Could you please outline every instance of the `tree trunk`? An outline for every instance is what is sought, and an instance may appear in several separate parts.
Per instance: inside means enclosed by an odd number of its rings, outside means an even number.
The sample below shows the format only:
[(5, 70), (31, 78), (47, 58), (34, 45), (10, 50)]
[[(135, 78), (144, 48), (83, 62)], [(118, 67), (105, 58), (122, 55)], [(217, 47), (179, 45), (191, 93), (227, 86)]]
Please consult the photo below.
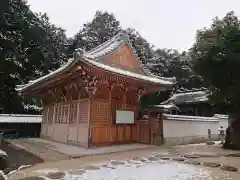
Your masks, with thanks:
[(225, 142), (223, 146), (225, 148), (229, 149), (233, 149), (240, 150), (240, 131), (239, 133), (240, 127), (240, 114), (232, 114), (231, 116), (230, 114), (229, 125), (226, 131), (226, 135)]

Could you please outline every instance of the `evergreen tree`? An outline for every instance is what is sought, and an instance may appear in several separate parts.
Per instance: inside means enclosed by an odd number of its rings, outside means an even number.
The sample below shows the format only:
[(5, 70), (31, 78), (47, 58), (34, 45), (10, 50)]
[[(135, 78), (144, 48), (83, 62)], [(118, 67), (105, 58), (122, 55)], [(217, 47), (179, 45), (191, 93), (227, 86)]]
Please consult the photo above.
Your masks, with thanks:
[(132, 28), (128, 28), (126, 31), (128, 34), (132, 45), (136, 52), (136, 53), (143, 64), (146, 64), (152, 57), (153, 59), (154, 51), (151, 47), (150, 43), (146, 42), (148, 41), (142, 37), (136, 30)]
[(136, 52), (142, 63), (146, 63), (148, 59), (152, 58), (152, 50), (149, 43), (135, 30), (131, 28), (129, 28), (125, 30), (120, 26), (120, 22), (117, 20), (113, 14), (106, 12), (97, 11), (92, 21), (85, 24), (83, 28), (76, 34), (74, 38), (70, 38), (68, 41), (69, 43), (68, 54), (70, 58), (72, 56), (72, 52), (77, 48), (81, 48), (87, 51), (88, 51), (105, 42), (113, 37), (122, 31), (126, 31), (128, 34), (130, 38), (132, 45), (136, 51)]
[(205, 82), (209, 87), (209, 98), (212, 104), (216, 105), (218, 108), (222, 108), (226, 110), (235, 120), (231, 127), (231, 137), (227, 139), (231, 141), (232, 145), (236, 148), (240, 148), (240, 138), (239, 127), (240, 113), (239, 115), (240, 107), (240, 70), (239, 72), (240, 64), (240, 22), (237, 16), (233, 12), (229, 12), (223, 19), (216, 18), (212, 23), (211, 27), (198, 31), (195, 43), (191, 51), (192, 61), (193, 65), (196, 70), (203, 78)]
[(24, 98), (18, 94), (15, 90), (17, 84), (27, 83), (30, 79), (35, 79), (49, 72), (48, 70), (58, 68), (60, 64), (59, 60), (65, 61), (65, 55), (63, 49), (64, 45), (62, 41), (66, 40), (63, 30), (57, 28), (49, 23), (46, 15), (38, 16), (30, 10), (25, 1), (19, 0), (20, 1), (10, 0), (4, 0), (0, 2), (1, 19), (0, 17), (0, 108), (3, 113), (20, 113), (24, 112)]
[(113, 37), (119, 33), (122, 29), (119, 21), (117, 21), (113, 14), (106, 12), (97, 11), (92, 21), (87, 23), (83, 25), (83, 28), (76, 34), (74, 38), (69, 39), (69, 45), (68, 52), (70, 57), (72, 56), (72, 52), (77, 48), (81, 48), (87, 51), (88, 51), (105, 42)]

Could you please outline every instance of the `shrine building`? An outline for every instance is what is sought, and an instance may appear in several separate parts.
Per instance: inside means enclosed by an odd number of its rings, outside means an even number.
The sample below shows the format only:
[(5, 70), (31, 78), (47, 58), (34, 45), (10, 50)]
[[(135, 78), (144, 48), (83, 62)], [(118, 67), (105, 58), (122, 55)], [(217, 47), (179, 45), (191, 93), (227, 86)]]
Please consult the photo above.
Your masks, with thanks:
[(126, 33), (121, 32), (110, 40), (87, 52), (80, 49), (75, 50), (74, 58), (69, 60), (67, 63), (58, 69), (38, 79), (31, 81), (27, 84), (18, 86), (17, 90), (23, 94), (36, 97), (42, 100), (43, 105), (41, 133), (41, 137), (56, 141), (80, 146), (88, 148), (89, 147), (114, 144), (137, 142), (138, 136), (136, 122), (137, 114), (139, 110), (140, 97), (150, 93), (164, 91), (170, 88), (175, 83), (175, 78), (166, 78), (153, 75), (143, 66), (137, 56)]

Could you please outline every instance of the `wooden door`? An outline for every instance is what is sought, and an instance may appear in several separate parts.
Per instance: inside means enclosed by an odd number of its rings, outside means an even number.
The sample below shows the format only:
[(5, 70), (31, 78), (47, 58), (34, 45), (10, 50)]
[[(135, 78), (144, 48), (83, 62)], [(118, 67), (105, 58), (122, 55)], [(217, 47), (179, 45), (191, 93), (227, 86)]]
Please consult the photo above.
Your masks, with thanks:
[(137, 123), (137, 132), (138, 138), (137, 136), (138, 142), (143, 143), (148, 143), (146, 144), (150, 143), (150, 140), (151, 128), (150, 128), (148, 120), (139, 120)]

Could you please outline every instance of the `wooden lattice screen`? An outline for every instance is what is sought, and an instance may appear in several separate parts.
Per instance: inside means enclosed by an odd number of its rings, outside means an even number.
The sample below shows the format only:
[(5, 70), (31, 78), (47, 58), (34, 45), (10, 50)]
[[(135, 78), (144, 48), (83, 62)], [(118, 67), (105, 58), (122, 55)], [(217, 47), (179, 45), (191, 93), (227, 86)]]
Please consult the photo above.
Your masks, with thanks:
[(95, 100), (94, 102), (93, 100), (92, 107), (92, 122), (96, 123), (97, 124), (106, 124), (108, 121), (110, 117), (110, 114), (109, 103), (110, 102), (106, 101)]
[(88, 115), (89, 101), (87, 100), (83, 101), (82, 100), (79, 104), (78, 109), (79, 107), (78, 111), (79, 117), (79, 123), (86, 122), (88, 121)]
[(69, 124), (77, 124), (77, 115), (78, 107), (78, 103), (71, 103), (70, 106), (70, 115)]
[(69, 105), (65, 104), (59, 104), (57, 105), (56, 106), (56, 111), (55, 109), (56, 115), (55, 113), (56, 117), (56, 123), (63, 124), (67, 124), (68, 120)]

